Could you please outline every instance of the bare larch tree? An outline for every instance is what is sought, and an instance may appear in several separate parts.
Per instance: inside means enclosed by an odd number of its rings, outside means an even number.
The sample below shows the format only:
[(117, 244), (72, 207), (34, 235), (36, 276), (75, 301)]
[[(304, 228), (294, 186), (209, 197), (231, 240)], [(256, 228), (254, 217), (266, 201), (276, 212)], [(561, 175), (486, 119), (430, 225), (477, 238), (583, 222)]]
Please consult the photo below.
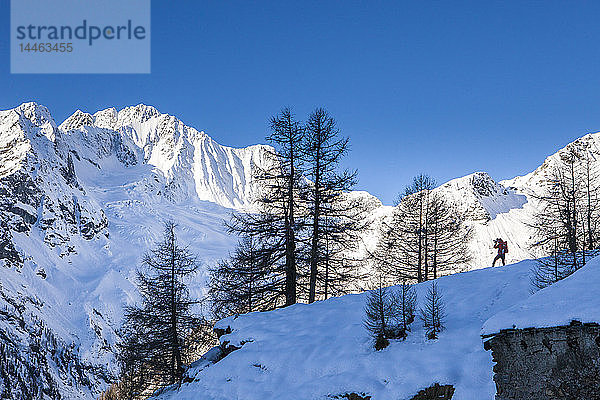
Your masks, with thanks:
[(420, 311), (420, 316), (428, 339), (435, 339), (438, 337), (438, 333), (444, 330), (444, 324), (446, 315), (444, 299), (436, 281), (434, 279), (429, 287), (425, 300), (424, 306)]
[(274, 150), (267, 153), (268, 160), (264, 169), (257, 168), (254, 178), (260, 189), (259, 194), (254, 202), (255, 212), (233, 214), (231, 220), (227, 225), (229, 232), (244, 238), (252, 237), (256, 250), (253, 254), (259, 258), (251, 263), (265, 269), (261, 274), (269, 279), (264, 281), (262, 290), (270, 305), (274, 307), (291, 305), (297, 302), (298, 259), (297, 236), (302, 224), (297, 218), (301, 209), (299, 192), (302, 185), (301, 148), (304, 133), (301, 124), (297, 121), (289, 108), (285, 108), (270, 120), (271, 133), (266, 139), (274, 146)]
[(131, 367), (136, 368), (143, 366), (145, 377), (150, 376), (153, 382), (172, 384), (181, 381), (183, 374), (183, 364), (184, 340), (203, 320), (193, 314), (191, 307), (199, 302), (190, 297), (185, 278), (196, 271), (198, 267), (197, 259), (186, 248), (179, 246), (175, 232), (176, 226), (173, 222), (166, 222), (163, 240), (144, 256), (142, 266), (137, 272), (138, 287), (141, 298), (141, 304), (127, 307), (122, 331), (124, 335), (121, 347), (121, 358), (124, 362), (124, 373), (131, 372)]
[(347, 194), (356, 183), (356, 171), (339, 170), (339, 163), (349, 150), (349, 138), (341, 137), (336, 122), (324, 108), (317, 108), (309, 117), (305, 125), (302, 152), (306, 176), (310, 182), (304, 196), (305, 215), (309, 240), (308, 262), (309, 287), (308, 302), (312, 303), (317, 299), (319, 282), (321, 289), (321, 296), (325, 298), (332, 294), (341, 294), (350, 289), (350, 284), (358, 278), (356, 264), (349, 255), (359, 245), (359, 234), (364, 228), (364, 207), (355, 199), (350, 198)]

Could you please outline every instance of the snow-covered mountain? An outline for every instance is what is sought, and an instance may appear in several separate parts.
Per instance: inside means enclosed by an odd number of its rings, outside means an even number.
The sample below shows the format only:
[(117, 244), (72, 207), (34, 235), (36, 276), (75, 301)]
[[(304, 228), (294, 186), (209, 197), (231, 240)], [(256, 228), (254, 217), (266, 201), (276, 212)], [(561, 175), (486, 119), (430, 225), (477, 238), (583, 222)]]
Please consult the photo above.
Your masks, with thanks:
[(181, 200), (196, 196), (201, 200), (210, 201), (225, 207), (242, 208), (251, 205), (255, 189), (251, 178), (255, 166), (264, 166), (269, 146), (259, 145), (238, 149), (220, 145), (203, 132), (188, 126), (172, 115), (162, 114), (152, 106), (139, 105), (118, 111), (113, 108), (100, 111), (92, 115), (78, 110), (60, 125), (59, 129), (68, 136), (75, 136), (89, 148), (95, 150), (96, 156), (101, 158), (113, 154), (120, 155), (120, 161), (126, 164), (144, 163), (154, 166), (160, 171), (169, 183), (168, 194), (172, 199)]
[[(207, 265), (227, 255), (237, 240), (226, 234), (222, 223), (233, 210), (249, 210), (258, 188), (252, 179), (255, 168), (267, 166), (271, 148), (263, 145), (237, 149), (220, 145), (204, 133), (186, 125), (174, 116), (161, 113), (153, 107), (141, 105), (118, 110), (111, 108), (91, 114), (78, 111), (58, 126), (45, 106), (27, 102), (14, 109), (0, 112), (0, 337), (0, 397), (17, 398), (33, 397), (45, 390), (50, 398), (94, 398), (106, 385), (106, 379), (115, 373), (113, 348), (124, 305), (135, 300), (137, 294), (131, 282), (141, 256), (162, 235), (162, 221), (172, 219), (179, 224), (179, 236)], [(536, 207), (530, 195), (542, 186), (549, 166), (560, 156), (559, 152), (530, 174), (507, 181), (496, 182), (485, 173), (480, 172), (450, 181), (436, 189), (454, 203), (467, 218), (474, 231), (471, 249), (475, 258), (469, 268), (481, 268), (489, 265), (493, 256), (492, 239), (500, 236), (509, 240), (508, 262), (532, 257), (528, 250), (529, 233), (526, 224)], [(358, 196), (370, 203), (374, 225), (393, 210), (366, 192), (352, 192), (350, 196)], [(600, 134), (586, 136), (570, 145), (599, 156), (598, 145)], [(206, 272), (201, 272), (191, 289), (199, 294), (204, 291)], [(375, 245), (374, 230), (365, 235), (365, 245)]]
[(496, 251), (493, 247), (493, 239), (500, 237), (508, 241), (509, 249), (507, 256), (507, 264), (543, 255), (533, 252), (530, 247), (533, 241), (531, 229), (532, 217), (540, 206), (534, 195), (544, 195), (552, 169), (570, 152), (575, 152), (582, 158), (587, 156), (591, 162), (591, 176), (598, 180), (600, 169), (600, 133), (591, 133), (576, 140), (546, 158), (542, 165), (528, 174), (508, 180), (496, 182), (485, 172), (478, 172), (452, 180), (435, 189), (456, 205), (459, 211), (464, 214), (474, 233), (470, 246), (473, 259), (468, 269), (476, 269), (490, 266)]
[[(0, 113), (0, 334), (4, 338), (0, 363), (0, 398), (35, 398), (43, 390), (49, 391), (51, 397), (94, 398), (105, 385), (105, 379), (115, 372), (112, 349), (124, 305), (136, 298), (131, 281), (141, 256), (162, 233), (162, 222), (171, 218), (179, 224), (179, 235), (207, 265), (226, 255), (236, 242), (224, 232), (223, 220), (229, 217), (232, 208), (249, 208), (255, 187), (251, 179), (255, 167), (264, 167), (268, 147), (260, 145), (237, 149), (221, 146), (205, 134), (185, 125), (175, 117), (160, 113), (152, 107), (141, 105), (120, 110), (108, 109), (91, 115), (78, 111), (58, 126), (46, 108), (33, 102)], [(193, 288), (201, 295), (205, 280), (201, 273)]]
[(473, 234), (469, 247), (471, 251), (472, 260), (469, 264), (468, 269), (476, 269), (490, 266), (496, 251), (493, 247), (494, 239), (500, 237), (509, 242), (509, 254), (507, 254), (507, 262), (514, 262), (529, 258), (534, 255), (529, 251), (530, 237), (530, 230), (526, 224), (533, 213), (528, 197), (514, 187), (509, 187), (494, 181), (486, 172), (478, 172), (452, 180), (433, 190), (439, 193), (455, 206), (458, 211), (463, 214)]

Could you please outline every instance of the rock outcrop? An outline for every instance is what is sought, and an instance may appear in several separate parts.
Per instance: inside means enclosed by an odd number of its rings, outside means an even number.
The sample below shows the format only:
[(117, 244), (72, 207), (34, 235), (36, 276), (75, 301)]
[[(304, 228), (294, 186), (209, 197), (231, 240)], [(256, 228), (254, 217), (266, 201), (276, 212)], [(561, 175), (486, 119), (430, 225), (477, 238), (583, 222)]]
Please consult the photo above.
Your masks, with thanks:
[(487, 339), (484, 345), (487, 350), (491, 349), (494, 362), (494, 379), (497, 388), (495, 400), (549, 400), (553, 399), (578, 400), (593, 400), (600, 399), (600, 326), (596, 324), (582, 324), (574, 320), (570, 325), (544, 328), (514, 329), (503, 330)]

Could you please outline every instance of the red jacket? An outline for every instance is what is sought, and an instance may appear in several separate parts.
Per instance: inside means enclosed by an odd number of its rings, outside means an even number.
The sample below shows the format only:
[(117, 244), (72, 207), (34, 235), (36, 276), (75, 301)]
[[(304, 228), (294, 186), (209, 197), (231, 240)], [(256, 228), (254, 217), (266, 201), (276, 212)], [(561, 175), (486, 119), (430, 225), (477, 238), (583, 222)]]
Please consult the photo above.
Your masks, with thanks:
[(494, 246), (494, 248), (498, 248), (498, 254), (501, 255), (508, 253), (508, 249), (507, 242), (505, 241), (499, 240)]

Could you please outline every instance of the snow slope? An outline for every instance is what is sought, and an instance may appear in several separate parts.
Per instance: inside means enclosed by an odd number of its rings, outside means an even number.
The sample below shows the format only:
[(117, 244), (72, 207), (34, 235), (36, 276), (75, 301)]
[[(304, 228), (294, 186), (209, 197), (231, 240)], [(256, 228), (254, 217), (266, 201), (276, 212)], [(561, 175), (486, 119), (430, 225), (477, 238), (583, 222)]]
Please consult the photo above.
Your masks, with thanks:
[(584, 323), (593, 322), (600, 323), (600, 299), (597, 294), (600, 286), (600, 258), (596, 257), (575, 273), (568, 277), (544, 289), (537, 292), (526, 300), (509, 308), (495, 315), (486, 322), (483, 328), (483, 334), (491, 334), (498, 333), (501, 329), (539, 327), (547, 327), (567, 325), (574, 320)]
[[(188, 400), (201, 398), (209, 400), (322, 399), (349, 392), (368, 393), (376, 400), (408, 399), (420, 390), (436, 382), (455, 385), (454, 400), (494, 399), (495, 387), (492, 377), (492, 356), (482, 348), (481, 326), (491, 317), (530, 297), (529, 274), (534, 262), (525, 261), (504, 267), (483, 269), (444, 277), (437, 280), (445, 300), (447, 316), (446, 328), (435, 341), (427, 341), (419, 319), (413, 323), (411, 332), (405, 341), (393, 341), (389, 347), (378, 352), (373, 349), (371, 340), (362, 324), (366, 293), (349, 295), (308, 305), (300, 304), (270, 312), (248, 314), (222, 320), (216, 326), (222, 329), (231, 327), (232, 333), (223, 336), (219, 339), (240, 347), (215, 364), (192, 370), (195, 381), (158, 396), (162, 400), (171, 399)], [(415, 285), (421, 307), (430, 282)]]

